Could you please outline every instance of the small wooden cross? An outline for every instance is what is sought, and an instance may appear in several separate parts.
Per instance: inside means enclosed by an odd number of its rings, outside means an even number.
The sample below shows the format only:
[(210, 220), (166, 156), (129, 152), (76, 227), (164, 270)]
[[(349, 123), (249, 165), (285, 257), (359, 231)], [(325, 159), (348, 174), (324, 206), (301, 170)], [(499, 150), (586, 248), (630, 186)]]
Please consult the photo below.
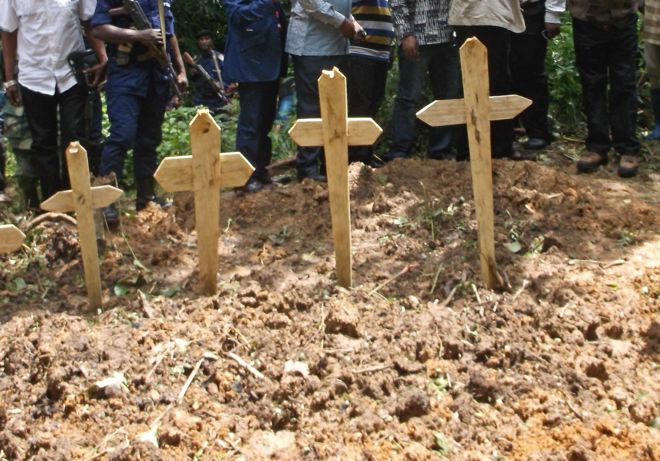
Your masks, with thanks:
[(494, 221), (490, 121), (510, 119), (516, 116), (533, 102), (519, 95), (489, 96), (487, 49), (479, 40), (473, 37), (467, 40), (460, 49), (462, 75), (464, 92), (464, 99), (434, 101), (419, 111), (416, 117), (433, 127), (446, 125), (467, 124), (470, 153), (473, 188), (478, 227), (479, 251), (482, 277), (489, 288), (498, 286), (494, 244)]
[(18, 228), (13, 225), (0, 225), (0, 253), (5, 253), (12, 252), (18, 250), (22, 246), (25, 236)]
[(75, 212), (76, 214), (84, 273), (90, 307), (96, 310), (102, 306), (102, 295), (95, 225), (93, 215), (93, 209), (105, 207), (119, 199), (124, 191), (108, 185), (91, 187), (87, 153), (85, 149), (77, 142), (72, 142), (66, 150), (66, 156), (71, 186), (71, 190), (58, 192), (39, 205), (43, 210), (58, 212)]
[(299, 145), (305, 147), (324, 146), (335, 251), (337, 281), (342, 287), (350, 288), (352, 284), (352, 262), (349, 189), (348, 180), (348, 146), (357, 146), (372, 145), (382, 133), (382, 129), (370, 118), (347, 118), (347, 100), (346, 77), (336, 68), (330, 71), (324, 71), (318, 80), (321, 118), (297, 120), (289, 131), (291, 138)]
[(164, 159), (154, 175), (155, 178), (164, 190), (171, 192), (194, 191), (196, 232), (198, 239), (199, 273), (202, 290), (209, 295), (217, 293), (218, 252), (220, 195), (219, 188), (224, 187), (240, 187), (244, 185), (255, 170), (240, 152), (221, 153), (221, 130), (207, 109), (200, 109), (190, 124), (191, 156), (168, 157)]

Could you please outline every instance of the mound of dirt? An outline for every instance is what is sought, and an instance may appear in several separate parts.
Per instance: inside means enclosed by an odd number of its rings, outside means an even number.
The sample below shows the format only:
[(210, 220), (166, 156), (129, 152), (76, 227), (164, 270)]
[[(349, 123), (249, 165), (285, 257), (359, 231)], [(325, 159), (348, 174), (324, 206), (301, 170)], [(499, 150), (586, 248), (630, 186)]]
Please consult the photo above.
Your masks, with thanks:
[(176, 195), (174, 208), (124, 216), (122, 229), (105, 240), (101, 262), (105, 302), (103, 312), (87, 313), (75, 228), (61, 223), (42, 223), (29, 233), (28, 251), (0, 258), (0, 459), (287, 459), (426, 459), (442, 456), (458, 460), (656, 460), (660, 454), (660, 389), (657, 368), (659, 345), (660, 208), (657, 187), (647, 182), (621, 182), (608, 175), (578, 177), (539, 163), (494, 161), (497, 262), (505, 288), (492, 292), (481, 285), (469, 163), (400, 159), (377, 171), (359, 164), (350, 167), (354, 270), (354, 289), (336, 287), (327, 187), (312, 181), (274, 187), (255, 194), (222, 192), (218, 296), (205, 297), (196, 292), (196, 250), (192, 196)]

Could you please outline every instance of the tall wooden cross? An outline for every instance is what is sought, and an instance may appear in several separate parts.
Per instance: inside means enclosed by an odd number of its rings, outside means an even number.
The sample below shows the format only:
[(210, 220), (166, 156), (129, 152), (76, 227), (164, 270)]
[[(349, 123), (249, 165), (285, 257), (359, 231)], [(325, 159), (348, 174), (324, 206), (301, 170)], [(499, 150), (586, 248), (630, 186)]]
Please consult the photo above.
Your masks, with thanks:
[(490, 124), (491, 120), (504, 120), (513, 118), (530, 105), (532, 101), (517, 95), (489, 96), (488, 64), (486, 47), (474, 37), (467, 40), (460, 50), (464, 95), (464, 99), (434, 101), (416, 114), (418, 118), (433, 127), (448, 125), (467, 124), (474, 198), (477, 218), (480, 261), (482, 277), (489, 288), (498, 286), (494, 244), (494, 221)]
[(12, 252), (18, 250), (22, 246), (25, 236), (18, 228), (13, 225), (0, 225), (0, 253), (5, 253)]
[(191, 155), (165, 158), (157, 170), (154, 176), (163, 189), (170, 192), (194, 191), (196, 233), (198, 239), (199, 271), (200, 283), (203, 291), (208, 294), (216, 294), (217, 288), (218, 254), (220, 195), (220, 187), (239, 187), (244, 185), (255, 170), (240, 152), (221, 153), (221, 130), (207, 109), (200, 109), (190, 124)]
[(357, 146), (372, 145), (382, 133), (382, 129), (370, 118), (347, 118), (347, 100), (346, 77), (336, 68), (330, 71), (324, 71), (318, 80), (321, 118), (297, 120), (288, 133), (297, 145), (305, 147), (324, 146), (335, 251), (337, 280), (340, 286), (350, 288), (352, 284), (352, 262), (349, 189), (348, 180), (348, 146)]
[(108, 185), (91, 187), (87, 153), (85, 149), (77, 142), (72, 142), (66, 150), (66, 157), (71, 185), (71, 190), (58, 192), (40, 204), (41, 208), (47, 211), (64, 212), (75, 212), (76, 214), (85, 280), (90, 308), (99, 309), (102, 305), (102, 295), (95, 225), (93, 215), (93, 209), (107, 206), (122, 197), (123, 191)]

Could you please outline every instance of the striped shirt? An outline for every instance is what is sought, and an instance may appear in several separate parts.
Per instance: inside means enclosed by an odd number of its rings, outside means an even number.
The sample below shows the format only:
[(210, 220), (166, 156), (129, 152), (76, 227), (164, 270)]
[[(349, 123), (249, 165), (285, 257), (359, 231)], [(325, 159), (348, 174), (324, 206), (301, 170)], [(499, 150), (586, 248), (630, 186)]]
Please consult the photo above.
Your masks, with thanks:
[(357, 55), (381, 61), (389, 61), (390, 55), (390, 48), (394, 37), (394, 33), (389, 0), (354, 0), (352, 8), (352, 14), (355, 20), (363, 27), (367, 34), (367, 37), (359, 42), (351, 45), (350, 54)]
[(644, 10), (644, 38), (647, 44), (648, 43), (656, 45), (660, 45), (660, 0), (646, 0)]
[(453, 31), (448, 24), (449, 8), (449, 0), (391, 0), (392, 15), (396, 37), (400, 40), (410, 35), (414, 35), (419, 45), (427, 45), (439, 43), (448, 43), (452, 40)]

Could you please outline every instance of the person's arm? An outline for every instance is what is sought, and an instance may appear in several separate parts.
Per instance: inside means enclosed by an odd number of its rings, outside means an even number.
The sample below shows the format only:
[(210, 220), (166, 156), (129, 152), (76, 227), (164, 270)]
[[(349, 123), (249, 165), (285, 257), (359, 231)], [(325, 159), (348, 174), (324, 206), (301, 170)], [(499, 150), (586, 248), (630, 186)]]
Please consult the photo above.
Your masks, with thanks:
[(227, 9), (229, 21), (230, 23), (241, 26), (245, 26), (255, 22), (268, 16), (272, 16), (275, 14), (276, 8), (275, 4), (273, 0), (254, 0), (248, 3), (234, 0), (225, 0), (224, 4)]
[(392, 18), (395, 34), (399, 40), (404, 54), (408, 59), (416, 59), (419, 54), (419, 48), (417, 39), (414, 33), (413, 21), (411, 17), (410, 9), (407, 0), (392, 0), (390, 5), (392, 13)]
[(21, 104), (20, 94), (18, 85), (14, 79), (17, 53), (17, 30), (10, 32), (2, 32), (4, 72), (4, 78), (5, 84), (10, 85), (6, 87), (6, 94), (9, 101), (13, 106), (20, 106)]
[(88, 20), (83, 22), (83, 26), (85, 31), (85, 35), (90, 46), (97, 56), (99, 63), (86, 71), (88, 73), (92, 73), (94, 77), (90, 85), (95, 87), (104, 80), (106, 71), (108, 58), (104, 42), (98, 39), (93, 35), (92, 28)]
[(111, 24), (104, 24), (96, 26), (91, 30), (94, 37), (104, 42), (115, 44), (139, 42), (147, 46), (154, 44), (162, 48), (163, 42), (160, 29), (147, 29), (141, 30), (120, 28)]
[(185, 92), (188, 87), (188, 82), (182, 56), (180, 50), (177, 37), (174, 34), (169, 40), (169, 44), (171, 48), (173, 65), (177, 72), (177, 84), (181, 92)]
[(362, 28), (350, 15), (347, 17), (335, 10), (334, 6), (330, 3), (324, 0), (299, 0), (301, 7), (314, 19), (338, 29), (345, 38), (355, 38), (362, 29)]
[(555, 37), (560, 33), (561, 17), (562, 13), (565, 11), (566, 1), (564, 0), (546, 0), (545, 5), (546, 9), (545, 18), (545, 33), (547, 38), (551, 39)]

